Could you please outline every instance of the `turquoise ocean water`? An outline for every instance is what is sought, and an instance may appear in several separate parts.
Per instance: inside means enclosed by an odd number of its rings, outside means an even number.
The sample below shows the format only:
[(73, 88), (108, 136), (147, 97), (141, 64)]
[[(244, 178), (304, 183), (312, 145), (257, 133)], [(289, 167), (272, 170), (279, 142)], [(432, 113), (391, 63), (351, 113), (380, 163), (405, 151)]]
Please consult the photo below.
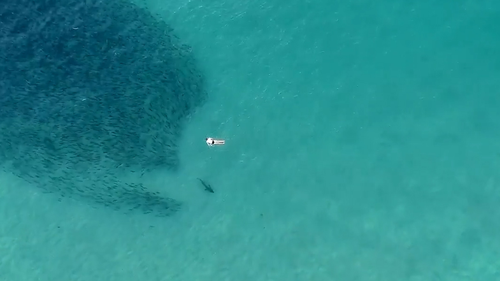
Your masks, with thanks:
[[(182, 40), (191, 46), (206, 77), (210, 100), (187, 122), (181, 144), (181, 169), (175, 174), (157, 174), (147, 179), (149, 187), (167, 192), (187, 205), (179, 214), (162, 219), (114, 214), (105, 209), (92, 209), (76, 201), (61, 201), (24, 186), (20, 180), (5, 173), (0, 178), (0, 280), (86, 280), (258, 281), (262, 280), (347, 281), (432, 281), (499, 280), (500, 276), (500, 37), (500, 4), (495, 1), (354, 1), (246, 1), (154, 0), (138, 3), (170, 24)], [(223, 147), (207, 148), (203, 139), (208, 136), (224, 138), (228, 143)], [(215, 194), (204, 193), (196, 180), (197, 176), (206, 179), (216, 190)]]

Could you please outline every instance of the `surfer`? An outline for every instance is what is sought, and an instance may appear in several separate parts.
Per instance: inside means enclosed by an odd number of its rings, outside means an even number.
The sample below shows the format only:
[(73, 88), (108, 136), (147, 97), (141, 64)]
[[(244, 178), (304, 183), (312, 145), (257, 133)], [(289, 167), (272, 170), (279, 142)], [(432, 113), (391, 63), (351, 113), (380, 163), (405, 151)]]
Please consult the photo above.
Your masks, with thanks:
[(206, 138), (206, 142), (208, 146), (220, 145), (224, 145), (225, 144), (225, 140), (209, 138)]

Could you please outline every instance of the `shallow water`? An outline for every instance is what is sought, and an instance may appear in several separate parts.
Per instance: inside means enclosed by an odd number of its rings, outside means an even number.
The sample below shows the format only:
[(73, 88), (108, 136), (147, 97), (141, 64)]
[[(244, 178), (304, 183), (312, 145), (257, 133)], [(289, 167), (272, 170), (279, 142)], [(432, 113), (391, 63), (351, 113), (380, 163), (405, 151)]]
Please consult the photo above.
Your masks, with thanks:
[[(180, 169), (175, 173), (159, 171), (148, 176), (144, 183), (152, 190), (160, 190), (185, 203), (181, 212), (167, 219), (114, 213), (106, 209), (92, 208), (77, 200), (60, 201), (26, 185), (19, 179), (5, 173), (0, 179), (0, 280), (7, 280), (253, 280), (455, 280), (494, 280), (499, 275), (500, 227), (498, 204), (500, 197), (499, 92), (500, 57), (497, 52), (500, 40), (494, 27), (500, 24), (500, 6), (495, 2), (457, 1), (453, 5), (427, 1), (402, 3), (388, 0), (382, 2), (358, 1), (339, 2), (323, 1), (174, 1), (165, 6), (161, 1), (142, 3), (170, 24), (182, 40), (191, 46), (206, 77), (209, 100), (187, 121), (180, 145)], [(224, 138), (228, 143), (223, 147), (207, 148), (203, 141), (207, 136)], [(214, 194), (205, 193), (197, 181), (197, 176), (209, 182), (215, 190)]]

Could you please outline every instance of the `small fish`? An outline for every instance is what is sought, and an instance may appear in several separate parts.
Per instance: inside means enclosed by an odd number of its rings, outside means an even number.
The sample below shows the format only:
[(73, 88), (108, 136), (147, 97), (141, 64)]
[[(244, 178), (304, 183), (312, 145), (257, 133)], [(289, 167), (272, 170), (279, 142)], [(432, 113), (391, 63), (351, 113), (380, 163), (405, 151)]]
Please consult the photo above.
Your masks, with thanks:
[(211, 185), (205, 182), (199, 178), (197, 179), (201, 182), (205, 189), (205, 191), (212, 193), (214, 193), (214, 191), (211, 186)]

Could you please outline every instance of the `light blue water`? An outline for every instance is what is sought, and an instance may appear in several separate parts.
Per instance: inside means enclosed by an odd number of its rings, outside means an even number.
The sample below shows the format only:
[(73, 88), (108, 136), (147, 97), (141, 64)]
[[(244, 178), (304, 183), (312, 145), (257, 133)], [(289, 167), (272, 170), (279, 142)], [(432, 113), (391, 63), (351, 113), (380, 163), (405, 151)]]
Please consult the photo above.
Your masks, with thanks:
[[(191, 45), (207, 78), (210, 100), (188, 123), (181, 145), (182, 168), (177, 175), (158, 175), (148, 180), (151, 188), (167, 192), (188, 206), (179, 214), (163, 220), (125, 216), (98, 209), (94, 210), (76, 201), (57, 202), (54, 198), (20, 186), (20, 180), (8, 175), (2, 175), (0, 194), (0, 280), (174, 280), (178, 281), (221, 280), (342, 280), (411, 280), (496, 280), (500, 274), (500, 212), (498, 206), (500, 198), (500, 92), (500, 36), (500, 5), (493, 1), (456, 1), (452, 4), (429, 0), (421, 1), (220, 1), (147, 1), (147, 7), (174, 27), (182, 40)], [(206, 136), (226, 138), (227, 146), (208, 149), (203, 141)], [(195, 177), (205, 178), (216, 189), (216, 194), (204, 194), (199, 187)]]

